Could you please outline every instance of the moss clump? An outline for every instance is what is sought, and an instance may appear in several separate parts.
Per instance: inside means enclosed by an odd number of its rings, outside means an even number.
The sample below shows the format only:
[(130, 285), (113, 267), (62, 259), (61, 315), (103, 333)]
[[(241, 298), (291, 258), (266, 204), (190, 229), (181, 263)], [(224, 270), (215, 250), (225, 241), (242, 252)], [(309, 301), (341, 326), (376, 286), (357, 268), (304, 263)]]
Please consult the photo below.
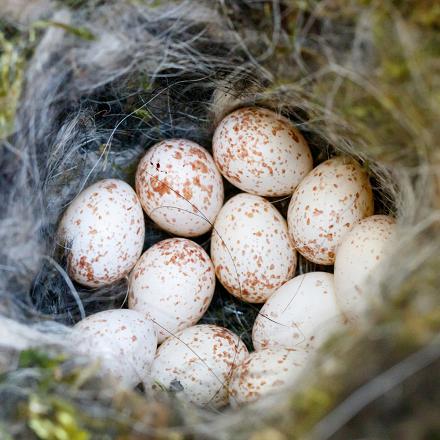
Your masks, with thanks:
[(59, 398), (43, 398), (33, 394), (29, 398), (25, 414), (28, 421), (29, 428), (36, 434), (38, 438), (46, 440), (62, 440), (66, 439), (77, 440), (87, 440), (91, 438), (89, 433), (77, 425), (77, 415), (74, 407), (63, 400)]
[(4, 28), (0, 24), (0, 139), (4, 138), (13, 131), (15, 114), (17, 110), (23, 82), (25, 62), (24, 48), (26, 45), (26, 38), (22, 38), (18, 36), (9, 37)]
[[(115, 384), (97, 376), (99, 364), (79, 365), (67, 355), (53, 348), (48, 347), (23, 350), (17, 356), (18, 369), (0, 375), (0, 397), (5, 404), (0, 415), (0, 433), (4, 434), (3, 438), (8, 439), (8, 435), (14, 435), (18, 438), (37, 438), (43, 440), (79, 440), (116, 438), (121, 439), (138, 438), (133, 434), (137, 430), (142, 433), (151, 432), (151, 436), (142, 436), (139, 438), (154, 438), (173, 439), (184, 438), (170, 428), (174, 425), (182, 425), (181, 416), (176, 412), (172, 412), (176, 406), (166, 399), (174, 399), (174, 396), (163, 396), (162, 400), (158, 399), (147, 399), (136, 391), (118, 389)], [(12, 394), (5, 385), (21, 391)]]

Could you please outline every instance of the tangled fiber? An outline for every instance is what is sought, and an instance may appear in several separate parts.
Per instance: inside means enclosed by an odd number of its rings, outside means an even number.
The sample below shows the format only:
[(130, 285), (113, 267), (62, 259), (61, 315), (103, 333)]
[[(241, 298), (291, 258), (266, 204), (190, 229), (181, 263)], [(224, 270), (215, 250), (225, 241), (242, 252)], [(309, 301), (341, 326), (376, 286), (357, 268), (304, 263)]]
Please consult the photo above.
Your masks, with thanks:
[[(0, 284), (0, 437), (5, 439), (210, 438), (216, 439), (361, 438), (433, 439), (440, 437), (440, 426), (435, 410), (439, 405), (440, 312), (437, 301), (440, 284), (440, 154), (438, 149), (440, 106), (440, 10), (434, 0), (349, 0), (305, 1), (283, 0), (200, 1), (144, 0), (73, 0), (16, 2), (5, 0), (0, 10)], [(398, 217), (399, 243), (372, 286), (379, 300), (370, 309), (365, 321), (347, 334), (332, 334), (300, 386), (241, 409), (214, 412), (185, 405), (171, 394), (121, 390), (96, 377), (96, 366), (88, 366), (65, 341), (70, 327), (85, 315), (125, 305), (127, 281), (91, 291), (72, 283), (65, 271), (66, 256), (54, 237), (61, 212), (84, 187), (106, 176), (133, 182), (136, 164), (145, 150), (160, 139), (183, 136), (208, 148), (216, 123), (230, 110), (248, 104), (265, 106), (286, 115), (297, 124), (311, 146), (316, 163), (340, 152), (355, 157), (369, 170), (374, 187), (377, 211)], [(249, 333), (257, 311), (219, 289), (204, 321), (227, 326), (250, 344)], [(145, 248), (168, 236), (147, 220)], [(311, 263), (301, 261), (299, 273), (316, 269)], [(284, 212), (289, 200), (273, 200)], [(210, 238), (204, 235), (197, 240), (206, 248)], [(227, 186), (227, 197), (235, 191)]]

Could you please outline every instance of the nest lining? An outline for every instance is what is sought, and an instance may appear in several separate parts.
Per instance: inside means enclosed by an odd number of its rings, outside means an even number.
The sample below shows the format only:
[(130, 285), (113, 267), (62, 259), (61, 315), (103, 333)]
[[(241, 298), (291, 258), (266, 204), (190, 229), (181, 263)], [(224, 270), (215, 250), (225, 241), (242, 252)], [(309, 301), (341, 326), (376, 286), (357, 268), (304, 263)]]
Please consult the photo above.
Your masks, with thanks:
[[(403, 242), (407, 244), (430, 224), (427, 213), (431, 194), (425, 194), (424, 203), (417, 203), (420, 191), (429, 178), (411, 163), (397, 169), (370, 159), (367, 148), (333, 108), (339, 78), (345, 78), (354, 64), (359, 78), (374, 60), (368, 10), (356, 22), (356, 26), (338, 25), (336, 33), (332, 18), (321, 19), (319, 14), (297, 13), (295, 22), (297, 36), (291, 61), (267, 66), (266, 61), (284, 55), (283, 50), (276, 52), (277, 45), (286, 46), (282, 20), (289, 14), (275, 2), (269, 14), (272, 31), (269, 35), (256, 28), (255, 16), (261, 17), (258, 25), (265, 21), (264, 4), (247, 3), (210, 6), (188, 2), (146, 6), (128, 3), (97, 4), (93, 8), (64, 9), (49, 17), (54, 24), (46, 28), (29, 63), (13, 135), (3, 142), (2, 187), (9, 188), (1, 194), (1, 260), (2, 326), (12, 325), (15, 337), (6, 345), (13, 353), (39, 339), (70, 352), (72, 347), (63, 347), (63, 337), (68, 327), (79, 320), (83, 312), (88, 315), (100, 310), (124, 306), (127, 290), (126, 281), (91, 292), (69, 282), (65, 270), (65, 257), (53, 239), (60, 214), (79, 191), (96, 180), (108, 177), (120, 178), (132, 184), (136, 165), (144, 150), (163, 138), (180, 137), (191, 139), (208, 148), (215, 125), (231, 109), (250, 104), (268, 107), (287, 115), (298, 125), (311, 146), (316, 164), (337, 153), (350, 154), (370, 168), (375, 191), (376, 211), (397, 215), (403, 225), (413, 225), (422, 217), (427, 224), (411, 229)], [(244, 304), (218, 287), (213, 303), (202, 321), (222, 325), (241, 335), (250, 346), (249, 332), (259, 308)], [(431, 244), (390, 281), (385, 290), (391, 292), (433, 252)], [(331, 92), (326, 90), (326, 99), (318, 105), (310, 87), (330, 72), (336, 75)], [(218, 439), (226, 419), (204, 414), (198, 430), (207, 435), (214, 425)], [(168, 236), (147, 220), (145, 249)], [(187, 420), (174, 421), (184, 433), (192, 415), (200, 421), (198, 410), (187, 408), (182, 412)], [(55, 23), (68, 23), (71, 29), (89, 29), (98, 38), (84, 39)], [(316, 266), (300, 258), (298, 273), (316, 270)], [(269, 399), (264, 405), (280, 410), (288, 403)], [(325, 67), (317, 69), (314, 52), (327, 57)], [(210, 237), (206, 235), (195, 240), (207, 249)], [(288, 200), (273, 201), (281, 211), (285, 211)], [(238, 425), (247, 410), (241, 414), (225, 424)], [(227, 186), (228, 198), (237, 190)], [(284, 85), (287, 70), (291, 81)], [(96, 405), (98, 414), (104, 406)]]

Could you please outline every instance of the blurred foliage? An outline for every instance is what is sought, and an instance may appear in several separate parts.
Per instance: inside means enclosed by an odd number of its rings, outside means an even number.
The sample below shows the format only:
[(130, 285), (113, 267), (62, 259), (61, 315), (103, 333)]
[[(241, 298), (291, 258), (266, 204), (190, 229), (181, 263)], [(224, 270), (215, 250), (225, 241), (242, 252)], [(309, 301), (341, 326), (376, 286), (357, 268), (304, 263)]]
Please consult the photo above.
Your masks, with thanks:
[[(327, 140), (336, 145), (340, 139), (350, 140), (369, 158), (389, 163), (397, 159), (403, 164), (414, 166), (433, 154), (440, 131), (438, 121), (440, 117), (440, 9), (437, 1), (345, 0), (335, 0), (327, 2), (310, 0), (301, 2), (286, 1), (281, 11), (283, 28), (288, 38), (277, 45), (267, 63), (275, 77), (265, 92), (276, 102), (286, 102), (283, 96), (291, 94), (293, 103), (309, 112), (305, 118), (311, 131), (326, 131)], [(321, 128), (323, 115), (327, 124), (327, 128)], [(268, 17), (275, 12), (271, 8)], [(307, 27), (307, 34), (304, 30), (304, 22)]]
[[(368, 328), (356, 334), (335, 336), (324, 348), (323, 353), (324, 364), (317, 367), (310, 384), (305, 390), (292, 397), (292, 407), (296, 416), (294, 432), (298, 438), (309, 431), (327, 414), (354, 391), (371, 380), (384, 371), (398, 364), (411, 355), (434, 341), (440, 330), (440, 309), (437, 305), (437, 296), (435, 292), (440, 281), (437, 269), (440, 261), (436, 260), (428, 263), (419, 271), (409, 276), (402, 289), (397, 295), (393, 295), (385, 306), (373, 311)], [(395, 411), (390, 418), (382, 423), (389, 423), (389, 428), (402, 422), (401, 417), (407, 422), (411, 419), (417, 426), (420, 435), (412, 438), (426, 438), (421, 434), (432, 429), (432, 424), (426, 425), (418, 410), (418, 406), (426, 402), (425, 394), (433, 385), (434, 378), (424, 373), (418, 389), (411, 390), (407, 402), (402, 396), (393, 402), (395, 408), (412, 407), (412, 415), (404, 412)], [(429, 398), (440, 402), (438, 390), (433, 389)], [(405, 394), (407, 390), (404, 383), (400, 389), (400, 394)], [(362, 412), (357, 420), (358, 426), (362, 426)], [(327, 366), (333, 362), (335, 367), (330, 369)], [(437, 359), (437, 366), (433, 366), (429, 371), (438, 369)], [(380, 418), (380, 411), (374, 417)]]
[[(43, 440), (89, 440), (91, 434), (81, 426), (84, 418), (69, 400), (72, 396), (70, 395), (78, 385), (78, 380), (82, 374), (78, 369), (67, 373), (63, 369), (63, 365), (66, 360), (66, 356), (36, 349), (29, 349), (21, 352), (18, 361), (19, 368), (24, 372), (33, 370), (33, 376), (39, 378), (31, 383), (31, 389), (25, 399), (18, 403), (17, 407), (18, 415), (21, 419), (26, 421), (28, 429), (38, 438)], [(65, 397), (57, 392), (60, 385), (68, 386), (70, 391)], [(9, 378), (6, 374), (5, 381)]]
[(78, 27), (55, 21), (47, 20), (38, 20), (23, 28), (19, 28), (17, 24), (7, 21), (6, 18), (0, 18), (0, 139), (4, 139), (13, 132), (15, 115), (17, 111), (25, 77), (25, 72), (27, 60), (31, 57), (39, 36), (43, 31), (49, 27), (58, 27), (78, 38), (89, 41), (94, 39), (95, 37), (91, 31), (84, 27)]
[[(275, 79), (268, 92), (279, 100), (278, 90), (290, 93), (311, 112), (307, 116), (318, 121), (309, 123), (308, 129), (319, 131), (335, 144), (340, 140), (351, 141), (359, 154), (397, 168), (431, 166), (430, 176), (435, 177), (439, 167), (438, 141), (440, 133), (440, 4), (435, 1), (416, 1), (335, 0), (328, 2), (306, 1), (297, 9), (292, 2), (288, 2), (288, 19), (285, 28), (291, 39), (273, 54), (278, 61)], [(435, 257), (431, 257), (413, 271), (402, 276), (402, 282), (396, 291), (389, 291), (385, 284), (383, 289), (390, 301), (371, 313), (368, 328), (333, 338), (325, 347), (308, 385), (301, 392), (292, 394), (290, 423), (278, 429), (290, 438), (303, 438), (311, 434), (315, 426), (356, 390), (374, 379), (378, 375), (434, 342), (440, 331), (440, 309), (438, 305), (438, 294), (440, 261), (434, 247), (438, 240), (438, 223), (434, 223), (415, 238), (409, 253), (432, 247)], [(399, 387), (398, 397), (388, 398), (386, 394), (357, 414), (353, 421), (341, 429), (334, 438), (440, 438), (440, 425), (432, 416), (432, 409), (439, 406), (438, 379), (434, 379), (439, 366), (437, 361)], [(299, 33), (296, 26), (298, 17), (310, 23), (309, 33), (321, 33), (326, 29), (320, 45), (314, 44), (298, 46)], [(294, 68), (284, 60), (297, 49), (305, 65)], [(338, 34), (346, 35), (337, 50), (325, 40), (337, 39)], [(320, 77), (304, 81), (304, 89), (298, 89), (297, 82), (318, 72)], [(322, 109), (330, 110), (330, 115), (322, 116)], [(427, 199), (419, 202), (426, 205), (432, 201)], [(333, 438), (320, 434), (318, 438)], [(324, 121), (327, 126), (321, 130)]]
[(38, 438), (46, 440), (87, 440), (91, 438), (89, 433), (84, 430), (77, 425), (77, 416), (74, 407), (61, 399), (55, 398), (41, 398), (37, 395), (30, 394), (26, 415), (30, 429), (36, 434)]
[[(431, 155), (440, 134), (437, 122), (440, 116), (440, 66), (438, 61), (440, 54), (440, 34), (433, 28), (420, 27), (419, 20), (423, 17), (431, 17), (431, 11), (438, 10), (438, 4), (432, 4), (430, 9), (421, 9), (422, 2), (414, 2), (409, 22), (402, 17), (403, 10), (396, 11), (383, 2), (380, 7), (375, 6), (370, 12), (376, 60), (367, 73), (361, 76), (348, 79), (341, 89), (341, 102), (336, 102), (335, 107), (341, 109), (343, 116), (363, 140), (363, 144), (371, 147), (373, 156), (386, 161), (397, 159), (413, 164), (419, 163), (421, 158), (425, 159)], [(417, 21), (411, 21), (412, 17), (417, 17)]]
[(19, 101), (24, 74), (23, 70), (25, 65), (25, 50), (29, 41), (27, 37), (23, 37), (7, 30), (0, 24), (0, 139), (5, 137), (13, 131), (14, 117)]
[[(157, 400), (148, 401), (136, 391), (123, 389), (109, 379), (97, 376), (99, 364), (80, 365), (55, 348), (32, 348), (20, 352), (18, 358), (18, 368), (0, 375), (0, 399), (7, 399), (0, 412), (0, 431), (2, 438), (19, 438), (49, 440), (128, 439), (138, 439), (132, 430), (135, 423), (142, 432), (151, 431), (151, 436), (143, 435), (138, 438), (147, 439), (151, 438), (180, 439), (179, 434), (169, 430), (162, 435), (157, 432), (158, 428), (181, 422), (179, 416), (171, 413), (171, 406), (165, 395), (163, 401)], [(13, 385), (23, 390), (15, 396), (9, 395), (7, 389)], [(19, 431), (14, 431), (14, 435), (8, 432), (8, 427), (18, 427)]]

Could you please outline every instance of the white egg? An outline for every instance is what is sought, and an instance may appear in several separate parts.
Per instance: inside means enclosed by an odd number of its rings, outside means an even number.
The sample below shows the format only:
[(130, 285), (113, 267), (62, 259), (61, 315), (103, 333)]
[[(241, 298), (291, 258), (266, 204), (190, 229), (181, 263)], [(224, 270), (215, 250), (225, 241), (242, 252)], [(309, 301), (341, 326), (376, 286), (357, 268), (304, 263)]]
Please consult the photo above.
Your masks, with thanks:
[(152, 380), (156, 382), (152, 388), (161, 387), (177, 392), (179, 396), (198, 405), (220, 407), (228, 403), (228, 386), (234, 368), (245, 360), (248, 355), (246, 347), (239, 337), (227, 329), (213, 325), (197, 325), (185, 329), (177, 333), (175, 337), (168, 338), (158, 349), (152, 368)]
[(273, 294), (261, 309), (254, 323), (252, 336), (254, 346), (257, 351), (263, 348), (272, 347), (281, 347), (295, 349), (301, 349), (312, 353), (333, 331), (341, 329), (344, 322), (343, 318), (337, 306), (335, 295), (333, 275), (325, 272), (311, 272), (296, 277), (286, 283)]
[(218, 279), (229, 292), (242, 300), (253, 303), (260, 303), (266, 301), (275, 290), (293, 276), (296, 266), (296, 253), (288, 233), (286, 221), (271, 203), (259, 196), (242, 193), (231, 198), (222, 208), (215, 222), (211, 240), (211, 256)]
[(215, 132), (213, 139), (213, 152), (216, 163), (224, 177), (237, 187), (246, 192), (263, 196), (282, 196), (291, 194), (299, 183), (313, 167), (313, 160), (308, 146), (304, 138), (288, 119), (264, 108), (254, 107), (248, 107), (239, 109), (225, 117), (220, 123)]
[(137, 310), (155, 322), (159, 341), (160, 342), (177, 331), (195, 324), (205, 313), (211, 301), (215, 287), (215, 274), (213, 265), (208, 255), (201, 246), (187, 239), (181, 238), (173, 238), (159, 242), (147, 250), (142, 256), (136, 265), (131, 275), (130, 282), (129, 308)]
[(318, 264), (329, 265), (334, 263), (336, 248), (344, 234), (359, 220), (373, 214), (374, 205), (372, 191), (367, 174), (358, 163), (351, 159), (344, 157), (337, 157), (324, 162), (311, 171), (296, 189), (290, 203), (287, 216), (289, 229), (295, 244), (297, 251), (309, 260)]
[(222, 178), (210, 154), (203, 148), (194, 142), (183, 139), (170, 139), (162, 141), (150, 148), (140, 162), (136, 174), (136, 189), (143, 207), (148, 216), (159, 226), (170, 233), (187, 237), (199, 236), (209, 231), (223, 203), (224, 195)]
[(80, 284), (90, 287), (98, 287), (112, 283), (125, 277), (133, 267), (141, 254), (144, 242), (145, 227), (142, 208), (134, 190), (125, 182), (115, 179), (106, 179), (97, 182), (88, 187), (77, 196), (68, 207), (61, 220), (58, 235), (66, 248), (68, 272), (71, 277)]
[(157, 337), (153, 323), (137, 312), (124, 309), (100, 311), (84, 319), (75, 325), (72, 332), (72, 342), (78, 353), (88, 356), (99, 363), (101, 369), (101, 373), (105, 375), (110, 374), (124, 386), (133, 387), (149, 376), (157, 346)]
[(361, 313), (373, 298), (372, 293), (376, 292), (379, 283), (373, 275), (375, 271), (380, 278), (380, 266), (391, 252), (395, 236), (395, 219), (389, 216), (381, 215), (374, 215), (358, 222), (343, 238), (336, 252), (334, 275), (336, 294), (339, 305), (349, 320), (357, 319)]
[(267, 348), (252, 353), (234, 371), (230, 385), (230, 396), (229, 400), (232, 405), (248, 403), (255, 401), (266, 395), (275, 393), (294, 385), (299, 376), (303, 373), (308, 357), (308, 352), (297, 350), (280, 348), (276, 349)]

